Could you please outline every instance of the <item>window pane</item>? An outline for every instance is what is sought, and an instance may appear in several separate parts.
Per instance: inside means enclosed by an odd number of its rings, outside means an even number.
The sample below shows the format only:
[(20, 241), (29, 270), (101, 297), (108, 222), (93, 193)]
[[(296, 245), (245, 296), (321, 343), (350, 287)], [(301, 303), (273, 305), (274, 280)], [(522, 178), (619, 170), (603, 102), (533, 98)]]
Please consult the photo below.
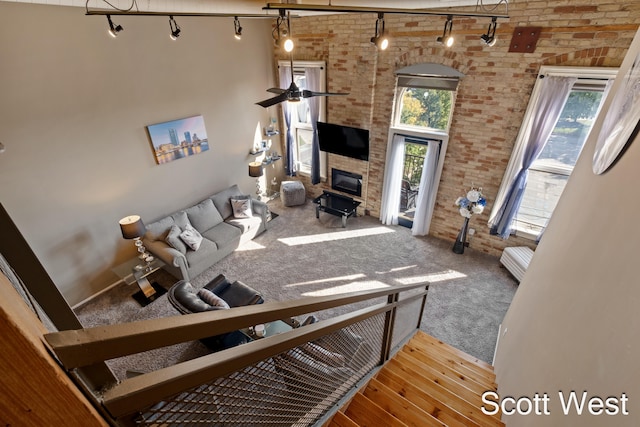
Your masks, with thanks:
[(521, 205), (516, 218), (519, 225), (519, 229), (529, 230), (535, 234), (539, 233), (546, 225), (552, 213), (556, 206), (569, 177), (565, 175), (556, 174), (533, 170), (529, 170), (528, 179)]
[(399, 121), (400, 124), (442, 130), (446, 130), (448, 126), (451, 109), (452, 99), (452, 92), (444, 90), (412, 88), (408, 88), (403, 91)]
[(562, 113), (550, 137), (548, 142), (537, 160), (552, 159), (565, 165), (574, 166), (580, 153), (595, 119), (602, 96), (602, 92), (586, 91), (572, 91), (569, 96)]
[(297, 133), (298, 160), (301, 165), (310, 168), (311, 164), (312, 150), (311, 152), (313, 133), (311, 130), (298, 128)]
[[(310, 112), (308, 103), (306, 99), (302, 98), (299, 102), (291, 105), (295, 105), (293, 117), (295, 116), (294, 122), (306, 124), (310, 123)], [(305, 75), (296, 74), (294, 77), (296, 84), (301, 91), (306, 89), (306, 79)]]

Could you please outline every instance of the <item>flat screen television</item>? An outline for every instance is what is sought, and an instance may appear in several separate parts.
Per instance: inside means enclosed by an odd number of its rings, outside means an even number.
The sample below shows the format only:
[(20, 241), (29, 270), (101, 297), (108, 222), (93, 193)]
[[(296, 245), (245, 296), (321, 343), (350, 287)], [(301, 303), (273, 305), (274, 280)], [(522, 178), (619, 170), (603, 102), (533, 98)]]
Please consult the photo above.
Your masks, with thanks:
[(320, 150), (327, 152), (367, 161), (369, 157), (369, 130), (352, 127), (333, 124), (318, 121), (317, 125), (319, 146)]

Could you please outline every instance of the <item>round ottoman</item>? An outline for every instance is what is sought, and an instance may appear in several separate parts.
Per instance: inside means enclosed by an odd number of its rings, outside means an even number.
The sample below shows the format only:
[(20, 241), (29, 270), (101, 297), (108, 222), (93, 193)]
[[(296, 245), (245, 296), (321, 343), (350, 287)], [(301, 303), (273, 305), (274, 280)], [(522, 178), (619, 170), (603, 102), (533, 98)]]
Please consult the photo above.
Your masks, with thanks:
[(303, 185), (300, 181), (282, 181), (280, 187), (280, 196), (283, 206), (295, 206), (304, 204), (306, 199), (306, 193), (305, 189)]

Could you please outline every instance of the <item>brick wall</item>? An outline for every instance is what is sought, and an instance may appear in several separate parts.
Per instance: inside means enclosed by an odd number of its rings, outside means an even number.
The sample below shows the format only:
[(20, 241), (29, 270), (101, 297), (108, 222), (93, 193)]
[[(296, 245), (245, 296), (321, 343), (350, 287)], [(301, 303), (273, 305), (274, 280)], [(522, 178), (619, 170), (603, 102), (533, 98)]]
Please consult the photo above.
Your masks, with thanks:
[[(350, 92), (349, 97), (327, 97), (327, 121), (370, 129), (371, 150), (369, 163), (329, 154), (328, 166), (363, 174), (363, 207), (374, 216), (379, 216), (388, 135), (394, 104), (395, 70), (412, 64), (434, 62), (454, 68), (466, 75), (460, 83), (454, 108), (449, 140), (430, 235), (453, 241), (463, 221), (453, 203), (457, 197), (464, 194), (471, 185), (482, 186), (488, 203), (484, 213), (472, 219), (471, 225), (477, 231), (471, 244), (474, 248), (498, 256), (504, 247), (523, 244), (533, 246), (531, 241), (512, 237), (506, 241), (489, 235), (486, 223), (499, 187), (539, 69), (543, 65), (592, 66), (616, 67), (620, 65), (640, 22), (640, 3), (624, 5), (615, 0), (531, 1), (509, 4), (509, 19), (498, 19), (498, 41), (494, 47), (483, 46), (478, 37), (486, 31), (490, 20), (482, 18), (454, 18), (453, 27), (456, 43), (448, 50), (435, 42), (442, 33), (445, 17), (385, 15), (385, 27), (392, 37), (392, 43), (388, 51), (378, 52), (370, 42), (375, 26), (376, 14), (357, 14), (305, 17), (292, 20), (292, 33), (297, 42), (294, 58), (301, 60), (324, 60), (327, 64), (327, 90), (334, 92)], [(534, 53), (509, 53), (509, 43), (515, 27), (540, 26), (542, 30)], [(314, 186), (302, 177), (311, 196), (331, 187), (329, 182)], [(276, 48), (276, 59), (286, 58)]]

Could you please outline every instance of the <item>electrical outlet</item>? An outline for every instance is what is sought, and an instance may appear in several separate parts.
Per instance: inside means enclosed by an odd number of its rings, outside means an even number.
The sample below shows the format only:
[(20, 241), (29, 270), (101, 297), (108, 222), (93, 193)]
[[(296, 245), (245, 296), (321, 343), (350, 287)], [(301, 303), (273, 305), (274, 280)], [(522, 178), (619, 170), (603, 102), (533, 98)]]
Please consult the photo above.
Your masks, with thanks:
[(474, 228), (470, 228), (468, 232), (469, 235), (472, 236), (474, 235), (476, 230)]

